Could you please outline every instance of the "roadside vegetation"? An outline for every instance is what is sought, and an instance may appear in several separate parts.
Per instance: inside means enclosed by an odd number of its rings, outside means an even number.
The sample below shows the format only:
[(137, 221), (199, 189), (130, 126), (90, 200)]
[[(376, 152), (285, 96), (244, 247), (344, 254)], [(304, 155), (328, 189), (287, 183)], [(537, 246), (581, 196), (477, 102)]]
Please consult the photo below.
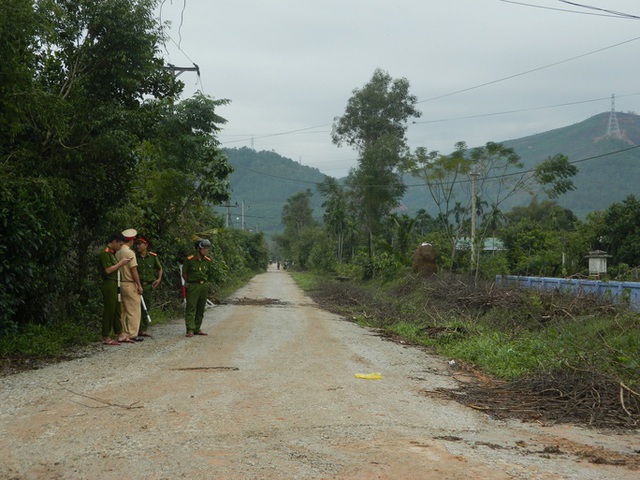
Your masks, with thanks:
[(215, 295), (222, 295), (268, 265), (268, 247), (263, 234), (228, 229), (215, 207), (229, 200), (231, 166), (216, 137), (226, 120), (217, 113), (230, 100), (213, 98), (198, 92), (190, 98), (182, 98), (183, 85), (161, 56), (166, 35), (156, 13), (157, 0), (45, 1), (5, 0), (0, 17), (0, 54), (5, 65), (0, 81), (0, 293), (0, 366), (28, 364), (64, 357), (98, 339), (102, 305), (97, 257), (111, 233), (133, 228), (149, 239), (164, 268), (163, 282), (151, 310), (153, 322), (159, 323), (180, 314), (182, 301), (179, 266), (194, 250), (193, 241), (201, 237), (210, 239), (217, 270)]

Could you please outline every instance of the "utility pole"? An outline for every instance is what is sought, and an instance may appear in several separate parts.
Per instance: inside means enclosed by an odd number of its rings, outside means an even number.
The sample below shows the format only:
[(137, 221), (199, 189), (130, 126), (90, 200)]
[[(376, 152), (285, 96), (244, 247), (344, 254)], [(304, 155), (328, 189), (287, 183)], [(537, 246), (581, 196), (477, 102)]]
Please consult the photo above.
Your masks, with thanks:
[(474, 271), (475, 266), (476, 250), (475, 240), (476, 234), (476, 180), (479, 175), (476, 170), (474, 165), (474, 168), (470, 175), (472, 181), (471, 186), (472, 184), (471, 215), (471, 271)]
[[(177, 77), (181, 74), (187, 71), (193, 71), (197, 72), (197, 76), (200, 77), (200, 73), (199, 66), (194, 63), (192, 67), (178, 67), (172, 64), (168, 64), (162, 67), (164, 70), (168, 70), (172, 75), (174, 85)], [(171, 112), (173, 115), (173, 101), (171, 107)]]
[(245, 229), (245, 223), (244, 206), (244, 201), (243, 199), (241, 203), (242, 207), (242, 213), (241, 228), (243, 232)]
[(235, 208), (239, 207), (237, 202), (233, 205), (227, 202), (226, 204), (220, 206), (227, 208), (226, 209), (225, 228), (229, 228), (230, 222), (230, 208), (234, 207)]

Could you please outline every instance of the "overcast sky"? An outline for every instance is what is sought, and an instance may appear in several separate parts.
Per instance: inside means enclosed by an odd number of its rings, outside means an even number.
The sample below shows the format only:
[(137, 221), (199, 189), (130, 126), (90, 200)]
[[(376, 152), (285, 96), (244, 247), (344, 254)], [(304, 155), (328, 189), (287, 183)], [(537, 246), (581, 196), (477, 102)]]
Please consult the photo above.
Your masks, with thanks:
[[(214, 98), (232, 100), (217, 112), (229, 121), (219, 137), (225, 147), (251, 147), (259, 151), (269, 150), (335, 177), (344, 176), (358, 161), (353, 149), (332, 145), (330, 134), (334, 117), (342, 115), (353, 90), (368, 83), (377, 67), (397, 78), (407, 78), (423, 115), (408, 129), (409, 146), (450, 153), (459, 140), (473, 146), (518, 138), (570, 125), (611, 109), (611, 94), (615, 94), (617, 112), (640, 112), (640, 19), (625, 18), (600, 10), (567, 4), (559, 0), (523, 0), (518, 2), (484, 0), (160, 0), (159, 19), (172, 22), (163, 54), (167, 62), (182, 67), (200, 66), (200, 79), (193, 71), (180, 74), (187, 98), (198, 90)], [(574, 3), (640, 16), (639, 0), (582, 0)]]

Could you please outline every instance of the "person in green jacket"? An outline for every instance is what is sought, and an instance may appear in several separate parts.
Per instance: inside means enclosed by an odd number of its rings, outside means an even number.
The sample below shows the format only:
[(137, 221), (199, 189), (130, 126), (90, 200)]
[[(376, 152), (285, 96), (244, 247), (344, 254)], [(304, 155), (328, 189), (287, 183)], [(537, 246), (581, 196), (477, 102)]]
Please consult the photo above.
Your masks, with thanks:
[[(138, 271), (143, 289), (142, 296), (147, 309), (151, 309), (153, 297), (153, 291), (158, 288), (161, 283), (163, 274), (163, 269), (157, 254), (148, 250), (149, 242), (145, 237), (140, 235), (135, 239), (138, 265)], [(141, 322), (138, 335), (144, 337), (149, 337), (151, 336), (147, 331), (149, 327), (149, 321), (147, 315), (141, 303)]]
[(186, 337), (192, 337), (195, 335), (209, 335), (201, 330), (209, 287), (209, 283), (212, 279), (214, 271), (213, 261), (207, 255), (211, 242), (207, 239), (200, 239), (195, 242), (196, 254), (188, 256), (183, 265), (183, 275), (186, 285), (186, 306), (185, 313)]
[(120, 342), (111, 338), (111, 332), (118, 336), (119, 340), (122, 335), (121, 312), (120, 303), (118, 299), (118, 271), (122, 266), (130, 261), (129, 259), (116, 260), (115, 253), (120, 250), (125, 241), (124, 236), (120, 233), (115, 232), (109, 236), (107, 245), (99, 254), (98, 261), (99, 273), (102, 279), (101, 289), (104, 303), (102, 323), (102, 342), (106, 345), (120, 345)]

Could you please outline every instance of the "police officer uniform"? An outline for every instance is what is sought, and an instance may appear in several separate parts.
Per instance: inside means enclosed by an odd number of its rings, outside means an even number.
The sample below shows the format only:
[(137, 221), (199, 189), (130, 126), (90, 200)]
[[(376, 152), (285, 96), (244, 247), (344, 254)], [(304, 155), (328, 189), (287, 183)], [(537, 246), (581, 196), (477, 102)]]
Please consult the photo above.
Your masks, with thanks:
[(138, 232), (134, 229), (127, 229), (121, 233), (127, 241), (116, 254), (116, 259), (126, 258), (130, 259), (129, 263), (123, 266), (121, 270), (121, 290), (122, 306), (121, 319), (123, 334), (119, 340), (129, 343), (142, 340), (138, 335), (141, 318), (141, 287), (137, 270), (138, 265), (136, 256), (131, 247)]
[[(143, 289), (142, 296), (147, 309), (151, 308), (153, 297), (153, 283), (158, 280), (162, 270), (162, 266), (156, 252), (147, 251), (144, 256), (137, 254), (136, 256), (138, 264), (138, 272)], [(149, 336), (146, 333), (149, 327), (149, 321), (141, 303), (141, 315), (140, 330), (139, 334), (143, 336)], [(137, 236), (136, 243), (144, 243), (148, 246), (149, 242), (144, 236)]]
[[(213, 278), (214, 270), (214, 265), (212, 259), (202, 253), (198, 249), (198, 254), (189, 256), (185, 261), (183, 265), (183, 275), (186, 285), (186, 306), (185, 313), (186, 335), (188, 337), (195, 335), (208, 335), (200, 330), (202, 323), (208, 295), (209, 283)], [(210, 240), (202, 239), (195, 243), (196, 249), (207, 248), (211, 245)]]
[[(108, 274), (104, 271), (110, 267), (115, 266), (118, 262), (115, 255), (116, 252), (107, 245), (100, 253), (98, 257), (98, 267), (100, 276), (102, 280), (101, 289), (104, 305), (101, 332), (104, 343), (111, 345), (118, 343), (108, 339), (112, 331), (116, 335), (120, 335), (122, 331), (120, 302), (118, 300), (118, 269)], [(119, 241), (125, 240), (122, 236)]]

